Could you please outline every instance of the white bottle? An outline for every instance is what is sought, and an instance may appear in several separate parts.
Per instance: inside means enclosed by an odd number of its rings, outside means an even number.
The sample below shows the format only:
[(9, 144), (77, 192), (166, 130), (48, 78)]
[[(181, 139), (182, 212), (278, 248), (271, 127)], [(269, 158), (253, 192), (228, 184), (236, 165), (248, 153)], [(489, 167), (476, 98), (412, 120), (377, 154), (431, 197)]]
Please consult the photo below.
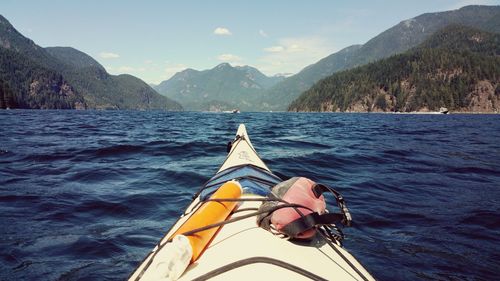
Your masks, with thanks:
[(152, 263), (148, 268), (140, 280), (167, 280), (171, 281), (176, 280), (182, 275), (188, 266), (192, 257), (193, 252), (188, 238), (183, 235), (178, 235), (173, 238), (171, 242), (162, 247), (156, 255)]

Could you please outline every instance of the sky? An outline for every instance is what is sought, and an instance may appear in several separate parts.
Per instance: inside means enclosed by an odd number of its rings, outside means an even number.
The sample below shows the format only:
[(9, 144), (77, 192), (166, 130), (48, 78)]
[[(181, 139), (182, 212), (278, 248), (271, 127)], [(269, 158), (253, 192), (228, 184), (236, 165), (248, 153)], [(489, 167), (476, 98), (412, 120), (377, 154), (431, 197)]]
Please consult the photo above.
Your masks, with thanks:
[(305, 67), (327, 56), (353, 44), (363, 44), (380, 33), (404, 20), (412, 18), (424, 13), (451, 10), (468, 5), (500, 5), (500, 0), (393, 0), (383, 1), (377, 0), (349, 1), (327, 0), (254, 0), (250, 1), (236, 0), (180, 0), (176, 1), (158, 0), (44, 0), (0, 0), (0, 13), (20, 32), (42, 47), (57, 46), (73, 47), (90, 55), (106, 68), (110, 74), (129, 73), (149, 83), (156, 84), (168, 79), (177, 72), (190, 68), (199, 70), (210, 69), (223, 62), (233, 65), (250, 65), (269, 75), (297, 73)]

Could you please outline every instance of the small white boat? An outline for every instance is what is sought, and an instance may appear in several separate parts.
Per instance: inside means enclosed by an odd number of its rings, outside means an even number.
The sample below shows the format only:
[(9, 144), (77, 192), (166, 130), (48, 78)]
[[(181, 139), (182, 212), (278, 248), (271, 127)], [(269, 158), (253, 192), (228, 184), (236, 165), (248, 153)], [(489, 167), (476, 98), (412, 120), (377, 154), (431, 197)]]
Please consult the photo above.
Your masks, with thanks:
[(443, 107), (441, 107), (439, 111), (439, 113), (444, 114), (448, 114), (449, 112), (449, 110), (447, 108)]
[(312, 240), (295, 241), (284, 239), (257, 225), (255, 213), (266, 199), (272, 187), (283, 181), (270, 170), (257, 154), (247, 134), (245, 126), (241, 124), (233, 141), (228, 144), (228, 155), (217, 173), (193, 196), (193, 200), (184, 213), (129, 277), (130, 280), (273, 280), (375, 280), (368, 271), (347, 251), (341, 245), (339, 237), (333, 236), (326, 236), (319, 228)]

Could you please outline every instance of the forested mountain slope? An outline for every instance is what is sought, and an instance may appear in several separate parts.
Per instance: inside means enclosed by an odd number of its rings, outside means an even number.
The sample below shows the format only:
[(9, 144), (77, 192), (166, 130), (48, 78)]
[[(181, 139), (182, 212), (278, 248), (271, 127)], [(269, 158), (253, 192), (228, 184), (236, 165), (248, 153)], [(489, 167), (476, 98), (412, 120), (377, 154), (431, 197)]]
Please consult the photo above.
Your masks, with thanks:
[(441, 106), (456, 111), (479, 112), (496, 112), (500, 110), (500, 34), (486, 32), (462, 26), (450, 26), (435, 34), (416, 48), (404, 53), (360, 67), (334, 74), (320, 81), (294, 101), (289, 107), (289, 111), (346, 111), (350, 112), (397, 111), (407, 112), (414, 111), (437, 111)]

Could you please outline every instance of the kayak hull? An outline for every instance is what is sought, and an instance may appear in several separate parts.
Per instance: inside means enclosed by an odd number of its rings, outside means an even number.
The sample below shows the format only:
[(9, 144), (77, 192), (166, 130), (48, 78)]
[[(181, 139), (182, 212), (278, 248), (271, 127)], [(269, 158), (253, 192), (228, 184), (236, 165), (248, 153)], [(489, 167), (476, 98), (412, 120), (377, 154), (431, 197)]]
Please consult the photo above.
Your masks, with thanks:
[(256, 153), (248, 137), (244, 125), (240, 125), (235, 139), (232, 144), (227, 158), (218, 171), (203, 187), (199, 192), (194, 195), (194, 199), (183, 214), (159, 243), (132, 274), (129, 280), (150, 280), (141, 277), (147, 276), (146, 271), (157, 270), (151, 265), (159, 264), (157, 253), (166, 245), (175, 233), (195, 214), (201, 203), (208, 198), (221, 186), (228, 181), (233, 180), (239, 182), (243, 190), (243, 194), (237, 208), (219, 229), (203, 252), (195, 262), (190, 264), (178, 280), (205, 280), (209, 278), (216, 280), (269, 280), (273, 278), (280, 280), (374, 280), (368, 271), (349, 253), (335, 241), (331, 241), (318, 234), (308, 241), (293, 242), (279, 237), (257, 225), (256, 217), (251, 215), (260, 207), (265, 196), (273, 186), (282, 180), (273, 174)]
[[(283, 262), (300, 268), (308, 272), (328, 280), (363, 280), (355, 278), (358, 274), (334, 249), (319, 237), (307, 242), (293, 242), (278, 237), (258, 226), (255, 217), (225, 225), (213, 240), (210, 245), (194, 266), (189, 267), (180, 280), (191, 280), (199, 277), (206, 273), (232, 263), (258, 257), (265, 257)], [(217, 280), (241, 280), (249, 276), (253, 280), (268, 280), (272, 278), (278, 278), (275, 280), (292, 280), (311, 279), (298, 273), (274, 264), (263, 262), (258, 262), (232, 269), (217, 276)], [(335, 243), (334, 247), (353, 263), (364, 275), (370, 276), (351, 255)], [(251, 201), (240, 204), (239, 209), (251, 209), (260, 207), (260, 202)], [(234, 217), (244, 215), (253, 211), (237, 212)], [(244, 195), (243, 198), (262, 198), (261, 196), (249, 195)]]

